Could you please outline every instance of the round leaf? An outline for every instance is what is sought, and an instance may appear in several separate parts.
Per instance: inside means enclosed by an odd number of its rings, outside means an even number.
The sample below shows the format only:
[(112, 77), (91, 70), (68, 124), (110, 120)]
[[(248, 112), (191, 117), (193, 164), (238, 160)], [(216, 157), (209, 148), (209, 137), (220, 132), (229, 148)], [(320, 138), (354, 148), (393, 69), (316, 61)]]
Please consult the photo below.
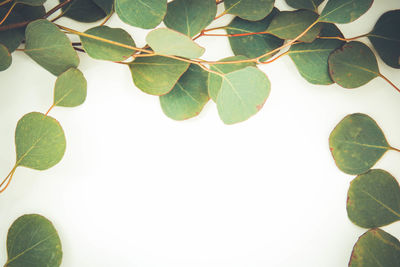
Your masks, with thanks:
[(38, 170), (45, 170), (57, 164), (62, 158), (65, 152), (66, 146), (66, 139), (62, 128), (59, 123), (54, 119), (41, 113), (34, 112), (24, 115), (18, 122), (15, 134), (15, 140), (17, 159), (16, 166), (22, 166)]
[(146, 40), (148, 44), (157, 54), (168, 55), (172, 55), (184, 57), (189, 58), (200, 58), (206, 50), (198, 45), (190, 38), (188, 36), (176, 31), (166, 28), (160, 28), (150, 32), (147, 36)]
[(175, 120), (184, 120), (198, 115), (201, 111), (209, 99), (207, 88), (207, 82), (208, 74), (198, 66), (192, 64), (186, 72), (184, 73), (170, 93), (160, 96), (160, 102), (163, 112), (169, 117)]
[(366, 173), (360, 175), (352, 181), (348, 192), (347, 205), (347, 212), (350, 220), (357, 225), (366, 228), (381, 227), (399, 220), (400, 218), (400, 188), (398, 183), (394, 177), (384, 170), (371, 170)]
[(329, 0), (322, 12), (320, 16), (319, 21), (323, 22), (338, 23), (349, 23), (357, 19), (367, 11), (371, 6), (374, 0)]
[(57, 76), (72, 67), (77, 67), (79, 63), (79, 59), (76, 52), (73, 48), (70, 41), (67, 36), (63, 33), (52, 23), (45, 19), (41, 19), (30, 23), (26, 29), (26, 44), (25, 53), (29, 55), (31, 58), (48, 71)]
[[(103, 60), (116, 61), (122, 61), (128, 58), (136, 51), (97, 40), (87, 37), (82, 36), (80, 37), (83, 47), (90, 57), (97, 59)], [(107, 26), (97, 26), (86, 31), (85, 33), (123, 44), (135, 47), (135, 43), (131, 36), (123, 29), (115, 28), (111, 28)]]
[(212, 22), (216, 15), (217, 9), (215, 0), (176, 0), (168, 3), (167, 12), (164, 21), (165, 25), (170, 28), (177, 31), (189, 36), (192, 37), (199, 33), (207, 26)]
[(400, 10), (392, 10), (382, 15), (379, 19), (371, 33), (368, 34), (368, 37), (375, 48), (379, 55), (386, 64), (394, 68), (400, 68), (400, 31), (398, 25), (400, 25)]
[(7, 249), (8, 259), (4, 267), (36, 267), (40, 266), (53, 267), (57, 267), (61, 265), (62, 257), (62, 251), (61, 242), (57, 232), (52, 223), (44, 217), (36, 214), (22, 215), (13, 223), (8, 232), (7, 239)]
[(336, 83), (345, 88), (356, 88), (366, 84), (373, 79), (379, 76), (379, 69), (375, 55), (373, 53), (369, 47), (362, 43), (353, 41), (344, 45), (342, 48), (338, 49), (331, 54), (328, 61), (329, 65), (330, 76)]
[[(64, 16), (80, 22), (94, 22), (99, 20), (103, 18), (107, 15), (100, 6), (96, 5), (94, 1), (90, 0), (74, 0), (69, 4), (65, 5), (62, 9), (64, 13), (63, 17)], [(64, 0), (59, 1), (64, 3)]]
[(259, 111), (264, 104), (270, 92), (270, 83), (266, 75), (256, 67), (246, 67), (246, 68), (232, 72), (224, 76), (221, 88), (217, 97), (217, 106), (219, 115), (223, 122), (227, 124), (234, 124), (246, 120)]
[(391, 267), (400, 266), (400, 243), (398, 239), (391, 235), (380, 229), (371, 229), (361, 236), (358, 240), (353, 249), (351, 257), (349, 264), (349, 267)]
[(306, 9), (314, 11), (318, 11), (318, 6), (324, 1), (322, 0), (286, 0), (287, 4), (292, 7), (298, 9)]
[(6, 47), (0, 43), (0, 71), (4, 71), (5, 70), (10, 66), (12, 62), (12, 58), (11, 55)]
[(244, 19), (254, 21), (260, 20), (266, 17), (272, 10), (274, 6), (275, 0), (224, 0), (225, 9), (225, 13), (226, 12), (230, 14), (236, 15)]
[(347, 116), (341, 121), (339, 123), (331, 133), (329, 139), (330, 150), (338, 168), (344, 172), (350, 174), (360, 174), (369, 170), (383, 155), (390, 147), (382, 131), (373, 119), (364, 114), (356, 113)]
[(83, 75), (82, 72), (75, 68), (71, 68), (59, 76), (56, 81), (54, 92), (54, 106), (73, 107), (80, 105), (85, 101), (87, 93), (87, 84), (86, 80)]
[(150, 29), (155, 27), (160, 24), (164, 17), (166, 13), (167, 9), (167, 0), (116, 0), (115, 6), (116, 12), (122, 21), (130, 25), (146, 29)]

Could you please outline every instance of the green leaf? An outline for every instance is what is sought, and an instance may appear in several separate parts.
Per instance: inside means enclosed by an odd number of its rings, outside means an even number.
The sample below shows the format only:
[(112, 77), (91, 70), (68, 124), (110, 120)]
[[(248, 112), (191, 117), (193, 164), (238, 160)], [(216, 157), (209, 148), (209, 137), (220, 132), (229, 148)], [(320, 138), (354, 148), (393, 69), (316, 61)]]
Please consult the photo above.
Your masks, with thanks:
[(371, 6), (374, 0), (329, 0), (322, 12), (319, 19), (320, 22), (340, 23), (342, 24), (351, 22), (357, 19), (367, 11)]
[(130, 25), (146, 29), (151, 29), (155, 27), (160, 24), (166, 14), (167, 8), (167, 0), (116, 0), (115, 6), (116, 12), (122, 21)]
[[(235, 55), (243, 55), (249, 58), (255, 58), (273, 50), (279, 47), (283, 44), (284, 40), (270, 34), (258, 34), (256, 35), (242, 36), (228, 37), (232, 50)], [(265, 32), (269, 25), (272, 19), (279, 13), (278, 9), (274, 8), (273, 10), (267, 17), (260, 21), (250, 21), (235, 17), (228, 26), (224, 27), (229, 35), (237, 34), (245, 34), (250, 33)], [(266, 60), (274, 55), (269, 55), (261, 60)]]
[(217, 10), (216, 1), (214, 0), (174, 0), (168, 4), (167, 11), (164, 22), (167, 27), (192, 37), (199, 33), (207, 26), (212, 22), (216, 15)]
[(11, 55), (8, 50), (4, 45), (0, 43), (0, 71), (3, 71), (7, 69), (11, 64), (12, 63), (12, 59)]
[(190, 38), (188, 36), (176, 31), (166, 28), (160, 28), (152, 31), (147, 35), (146, 40), (148, 44), (157, 54), (168, 55), (172, 55), (184, 57), (189, 58), (199, 58), (204, 54), (205, 50), (204, 48), (199, 46)]
[(330, 150), (338, 168), (346, 173), (355, 175), (363, 173), (369, 170), (383, 155), (387, 150), (391, 149), (382, 131), (373, 119), (365, 114), (356, 113), (347, 116), (341, 121), (339, 123), (331, 133), (329, 139)]
[(398, 239), (391, 235), (380, 229), (371, 229), (361, 236), (358, 240), (353, 249), (351, 257), (349, 264), (349, 267), (391, 267), (400, 266), (400, 243)]
[(371, 42), (375, 48), (379, 55), (386, 64), (394, 68), (400, 68), (400, 33), (398, 25), (400, 25), (400, 10), (393, 10), (383, 14), (379, 19), (371, 33), (367, 35)]
[(360, 175), (352, 181), (348, 192), (347, 203), (347, 211), (349, 219), (358, 226), (366, 228), (371, 228), (384, 226), (397, 221), (400, 219), (400, 188), (398, 183), (394, 177), (384, 170), (378, 170), (376, 169)]
[[(0, 43), (6, 46), (8, 49), (10, 53), (14, 52), (25, 38), (25, 33), (24, 28), (15, 28), (17, 29), (12, 29), (4, 31), (0, 31)], [(19, 13), (15, 12), (11, 12), (11, 13), (7, 18), (3, 24), (0, 26), (4, 26), (13, 24), (24, 21), (25, 20)], [(3, 18), (6, 14), (8, 10), (3, 7), (0, 7), (0, 17)]]
[(256, 21), (260, 20), (266, 17), (272, 10), (274, 6), (275, 0), (225, 0), (224, 2), (225, 8), (225, 12), (235, 15), (247, 20)]
[[(135, 52), (131, 49), (125, 48), (101, 41), (97, 40), (87, 37), (82, 36), (80, 37), (83, 47), (90, 57), (97, 59), (103, 60), (116, 61), (122, 61), (128, 58)], [(107, 26), (98, 26), (85, 31), (86, 34), (92, 35), (116, 42), (135, 47), (135, 43), (131, 36), (123, 29), (115, 28), (111, 28)]]
[(94, 3), (98, 6), (108, 15), (112, 13), (114, 9), (114, 0), (93, 0)]
[(328, 60), (329, 66), (330, 76), (336, 83), (345, 88), (356, 88), (366, 84), (373, 79), (380, 75), (376, 57), (368, 46), (360, 42), (353, 41), (346, 44), (341, 48), (336, 50), (330, 55)]
[(61, 265), (62, 257), (62, 252), (61, 241), (55, 228), (49, 220), (42, 216), (34, 214), (20, 216), (11, 226), (8, 232), (7, 239), (7, 249), (8, 259), (4, 267), (37, 267), (41, 266), (52, 267), (57, 267)]
[(47, 1), (45, 0), (16, 0), (15, 3), (23, 4), (31, 6), (41, 6)]
[(306, 9), (314, 11), (318, 11), (318, 6), (324, 1), (322, 0), (286, 0), (287, 4), (292, 7), (298, 9)]
[[(94, 22), (106, 17), (106, 14), (101, 7), (96, 4), (91, 0), (74, 0), (69, 4), (65, 5), (62, 9), (64, 16), (80, 22)], [(65, 0), (60, 0), (61, 4)]]
[(167, 94), (160, 97), (160, 102), (163, 112), (169, 117), (175, 120), (185, 120), (197, 116), (201, 111), (209, 99), (207, 88), (207, 83), (208, 73), (196, 65), (191, 64), (187, 71), (182, 76), (176, 84), (172, 91)]
[[(318, 14), (308, 10), (298, 10), (296, 11), (281, 11), (278, 15), (274, 17), (270, 25), (267, 30), (270, 33), (280, 38), (285, 39), (294, 39), (302, 33), (313, 23), (318, 19)], [(311, 42), (315, 40), (319, 34), (321, 29), (322, 25), (318, 23), (313, 27), (302, 37), (298, 40), (305, 42)]]
[(256, 67), (246, 67), (246, 68), (232, 72), (224, 76), (221, 88), (217, 97), (217, 105), (219, 116), (225, 124), (234, 124), (246, 120), (259, 111), (264, 104), (270, 92), (270, 83), (266, 75)]
[(18, 13), (23, 17), (25, 21), (30, 21), (42, 18), (46, 13), (46, 11), (43, 5), (41, 6), (36, 6), (20, 5), (16, 5), (13, 11)]
[[(303, 77), (309, 82), (313, 84), (328, 85), (333, 83), (329, 73), (328, 60), (330, 54), (345, 43), (344, 42), (336, 39), (317, 39), (311, 43), (300, 43), (292, 45), (289, 51), (289, 55), (295, 64), (301, 75)], [(324, 24), (320, 36), (323, 37), (343, 37), (343, 36), (339, 29), (333, 24)]]
[(87, 93), (87, 84), (86, 80), (81, 71), (75, 68), (71, 68), (62, 74), (58, 77), (55, 84), (54, 95), (54, 103), (53, 101), (54, 106), (73, 107), (80, 105), (85, 101)]
[[(210, 69), (219, 73), (223, 74), (227, 74), (237, 70), (239, 70), (249, 66), (255, 66), (255, 63), (251, 62), (247, 62), (243, 63), (223, 64), (215, 64), (210, 66)], [(210, 72), (209, 74), (208, 81), (208, 91), (209, 95), (214, 102), (217, 102), (217, 97), (221, 87), (223, 79), (221, 76), (214, 74)], [(227, 62), (240, 60), (244, 60), (248, 59), (247, 57), (243, 56), (232, 56), (234, 57), (229, 57), (221, 60), (218, 62)]]
[(160, 56), (154, 56), (150, 57), (139, 57), (129, 65), (135, 85), (141, 90), (146, 93), (154, 95), (163, 95), (170, 92), (184, 72), (187, 70), (190, 64), (185, 62)]
[(79, 59), (76, 52), (73, 48), (70, 41), (67, 36), (63, 33), (52, 23), (45, 19), (41, 19), (30, 23), (26, 29), (26, 44), (25, 53), (29, 55), (31, 58), (48, 71), (57, 76), (72, 67), (77, 67), (79, 63)]
[(34, 112), (24, 115), (18, 122), (15, 134), (15, 139), (17, 159), (16, 166), (22, 166), (38, 170), (45, 170), (57, 164), (62, 158), (65, 152), (66, 145), (66, 141), (64, 133), (59, 123), (54, 119), (41, 113)]

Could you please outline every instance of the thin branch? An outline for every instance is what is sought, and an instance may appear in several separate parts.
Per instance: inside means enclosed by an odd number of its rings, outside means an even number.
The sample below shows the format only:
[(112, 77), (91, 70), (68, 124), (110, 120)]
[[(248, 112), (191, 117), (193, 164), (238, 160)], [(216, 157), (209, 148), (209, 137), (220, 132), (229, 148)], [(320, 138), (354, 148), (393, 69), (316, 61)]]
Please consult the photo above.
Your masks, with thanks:
[(14, 2), (8, 11), (5, 15), (4, 18), (0, 21), (0, 25), (4, 23), (7, 18), (8, 18), (15, 6), (16, 6), (17, 2)]
[(316, 38), (321, 39), (335, 39), (348, 42), (351, 41), (364, 37), (366, 37), (368, 34), (369, 33), (358, 36), (350, 38), (343, 38), (338, 36), (332, 37), (327, 37), (319, 36)]
[(379, 76), (385, 80), (387, 82), (399, 92), (400, 92), (400, 88), (399, 88), (392, 82), (386, 77), (382, 74), (380, 73), (379, 72)]
[(1, 6), (5, 5), (11, 2), (12, 1), (14, 0), (6, 0), (2, 2), (1, 1), (0, 6)]

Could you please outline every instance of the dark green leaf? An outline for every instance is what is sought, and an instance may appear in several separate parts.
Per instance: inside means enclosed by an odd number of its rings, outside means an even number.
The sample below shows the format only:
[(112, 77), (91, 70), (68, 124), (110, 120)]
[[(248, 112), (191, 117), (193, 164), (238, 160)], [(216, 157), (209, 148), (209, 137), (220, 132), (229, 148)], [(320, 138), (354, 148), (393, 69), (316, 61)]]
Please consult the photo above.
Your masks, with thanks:
[(253, 21), (257, 21), (262, 19), (266, 17), (272, 10), (274, 6), (275, 0), (225, 0), (224, 3), (226, 12), (230, 14), (236, 15), (244, 19)]
[(81, 71), (75, 68), (71, 68), (59, 76), (56, 81), (54, 92), (54, 106), (74, 107), (80, 105), (85, 101), (87, 93), (87, 84), (86, 80)]
[[(99, 20), (105, 17), (107, 15), (106, 14), (101, 7), (96, 4), (91, 0), (74, 0), (69, 4), (68, 4), (62, 8), (65, 17), (67, 17), (77, 21), (84, 22), (94, 22)], [(61, 0), (60, 2), (64, 2), (65, 1)]]
[(0, 43), (0, 71), (3, 71), (7, 69), (11, 64), (12, 63), (12, 59), (11, 55), (8, 50), (4, 45)]
[(344, 172), (350, 174), (360, 174), (369, 170), (383, 155), (390, 147), (382, 131), (373, 119), (364, 114), (356, 113), (347, 116), (337, 125), (330, 135), (329, 140), (330, 150), (338, 168)]
[(342, 48), (338, 49), (331, 54), (328, 61), (329, 65), (330, 76), (336, 83), (345, 88), (356, 88), (368, 83), (370, 81), (380, 75), (376, 57), (368, 46), (360, 42), (353, 41), (344, 45)]
[(352, 252), (351, 258), (349, 263), (349, 267), (391, 267), (400, 266), (400, 243), (398, 239), (391, 235), (380, 229), (371, 229), (361, 236), (355, 245)]
[(145, 0), (147, 1), (139, 0), (116, 0), (115, 6), (116, 12), (122, 21), (130, 25), (146, 29), (150, 29), (155, 27), (160, 24), (166, 14), (167, 8), (167, 0)]
[(192, 37), (199, 33), (207, 26), (212, 22), (216, 15), (217, 10), (216, 1), (214, 0), (175, 0), (167, 4), (167, 13), (164, 19), (164, 22), (166, 26), (172, 29)]
[(31, 6), (41, 6), (47, 1), (45, 0), (16, 0), (15, 3), (23, 4)]
[[(24, 39), (25, 37), (25, 32), (23, 28), (15, 28), (17, 29), (12, 29), (4, 31), (0, 31), (0, 43), (6, 46), (8, 49), (10, 53), (14, 52), (18, 47)], [(20, 22), (25, 21), (25, 20), (19, 13), (15, 12), (11, 12), (11, 14), (10, 14), (2, 25), (3, 26), (14, 24)], [(6, 14), (8, 10), (2, 7), (0, 7), (0, 18), (3, 18)]]
[(20, 216), (11, 226), (8, 232), (7, 239), (7, 249), (8, 259), (4, 267), (37, 267), (41, 266), (46, 267), (57, 267), (61, 265), (62, 257), (62, 252), (61, 241), (55, 228), (51, 222), (42, 216), (34, 214)]
[(371, 6), (374, 0), (329, 0), (323, 10), (319, 19), (319, 21), (323, 22), (338, 23), (344, 24), (345, 23), (349, 23), (357, 19), (367, 11)]
[(114, 0), (93, 0), (93, 2), (103, 10), (107, 15), (112, 13), (114, 9)]
[(65, 152), (66, 144), (65, 136), (63, 130), (58, 122), (54, 119), (41, 113), (34, 112), (24, 115), (18, 122), (15, 134), (15, 139), (17, 159), (16, 166), (22, 166), (38, 170), (45, 170), (57, 164), (62, 158)]
[(317, 11), (318, 10), (318, 6), (325, 0), (286, 0), (287, 4), (294, 8), (299, 9), (308, 9), (313, 11)]
[(72, 67), (77, 67), (79, 63), (79, 59), (76, 52), (73, 48), (70, 41), (66, 35), (59, 30), (57, 26), (47, 20), (41, 19), (30, 23), (26, 29), (26, 44), (25, 53), (27, 54), (40, 65), (53, 74), (57, 76)]
[(153, 56), (151, 57), (139, 57), (134, 62), (129, 65), (135, 85), (141, 90), (149, 94), (156, 95), (163, 95), (170, 92), (184, 72), (187, 70), (190, 64), (185, 62), (160, 56)]
[(20, 5), (16, 5), (13, 11), (18, 13), (23, 17), (25, 21), (30, 21), (42, 18), (46, 13), (44, 6), (34, 6)]
[(209, 99), (207, 88), (207, 82), (208, 74), (198, 66), (192, 64), (186, 72), (184, 73), (170, 93), (160, 96), (160, 102), (163, 112), (169, 117), (175, 120), (183, 120), (191, 118), (199, 114)]
[(400, 188), (398, 183), (394, 177), (384, 170), (378, 170), (376, 169), (360, 175), (352, 181), (348, 192), (347, 203), (347, 210), (348, 216), (352, 222), (359, 226), (366, 228), (371, 228), (384, 226), (397, 221), (400, 219)]
[[(80, 37), (83, 47), (90, 57), (97, 59), (103, 60), (116, 61), (122, 61), (128, 58), (135, 52), (134, 50), (118, 46), (97, 40), (87, 37), (82, 36)], [(111, 28), (107, 26), (97, 26), (86, 31), (85, 33), (123, 44), (135, 47), (135, 43), (132, 38), (125, 30), (117, 28)]]
[(400, 22), (400, 10), (392, 10), (382, 15), (379, 19), (371, 33), (368, 34), (368, 37), (375, 48), (379, 55), (386, 64), (394, 68), (400, 68), (400, 32), (399, 28)]

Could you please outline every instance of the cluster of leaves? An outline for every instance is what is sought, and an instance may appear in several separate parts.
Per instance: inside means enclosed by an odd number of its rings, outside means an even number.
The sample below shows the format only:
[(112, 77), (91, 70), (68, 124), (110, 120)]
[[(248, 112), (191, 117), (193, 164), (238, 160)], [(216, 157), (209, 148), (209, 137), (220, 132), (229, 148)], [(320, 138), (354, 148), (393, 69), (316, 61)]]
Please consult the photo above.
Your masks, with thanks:
[[(176, 120), (184, 120), (198, 115), (210, 98), (215, 102), (221, 119), (225, 124), (234, 124), (248, 119), (260, 110), (269, 96), (271, 85), (266, 74), (256, 67), (261, 64), (268, 64), (285, 55), (289, 55), (303, 77), (312, 84), (328, 85), (335, 83), (345, 88), (357, 88), (377, 77), (383, 78), (396, 89), (400, 90), (380, 73), (375, 54), (367, 45), (355, 40), (362, 37), (368, 37), (382, 60), (391, 67), (400, 68), (400, 33), (397, 26), (400, 22), (400, 10), (390, 11), (382, 15), (371, 32), (352, 38), (345, 38), (335, 23), (349, 23), (357, 19), (369, 9), (374, 0), (328, 0), (323, 9), (319, 12), (323, 0), (285, 0), (296, 11), (281, 11), (276, 8), (274, 0), (172, 0), (65, 0), (47, 12), (43, 6), (45, 0), (3, 0), (0, 4), (0, 71), (6, 70), (12, 63), (11, 53), (17, 50), (23, 52), (45, 69), (57, 77), (54, 94), (54, 102), (46, 114), (34, 112), (27, 114), (18, 122), (15, 135), (17, 161), (9, 174), (0, 185), (0, 193), (6, 189), (19, 165), (43, 171), (58, 163), (64, 155), (66, 144), (63, 130), (56, 120), (47, 115), (54, 106), (72, 107), (82, 104), (86, 97), (86, 81), (82, 73), (78, 70), (79, 60), (78, 52), (86, 53), (90, 58), (124, 64), (130, 69), (134, 85), (147, 94), (158, 96), (163, 112), (169, 117)], [(228, 38), (234, 55), (217, 61), (209, 61), (202, 59), (205, 49), (197, 44), (195, 40), (204, 36), (223, 36)], [(133, 26), (151, 30), (146, 37), (147, 45), (142, 48), (136, 47), (135, 40), (122, 28), (112, 28), (104, 25), (115, 12), (123, 22)], [(100, 25), (82, 32), (54, 23), (63, 16), (85, 23), (105, 19)], [(210, 23), (227, 14), (235, 15), (226, 27), (208, 28)], [(80, 42), (73, 42), (67, 37), (67, 33), (79, 36)], [(359, 162), (361, 171), (353, 174), (363, 174), (370, 169)], [(224, 4), (224, 10), (218, 15), (217, 6)], [(225, 34), (211, 34), (215, 30), (225, 30)], [(56, 17), (52, 17), (58, 9), (62, 11)], [(359, 155), (366, 155), (367, 151), (361, 150)], [(341, 150), (333, 147), (334, 154)], [(166, 27), (158, 27), (162, 21)], [(366, 257), (358, 257), (362, 262)], [(347, 164), (347, 157), (343, 164)]]

